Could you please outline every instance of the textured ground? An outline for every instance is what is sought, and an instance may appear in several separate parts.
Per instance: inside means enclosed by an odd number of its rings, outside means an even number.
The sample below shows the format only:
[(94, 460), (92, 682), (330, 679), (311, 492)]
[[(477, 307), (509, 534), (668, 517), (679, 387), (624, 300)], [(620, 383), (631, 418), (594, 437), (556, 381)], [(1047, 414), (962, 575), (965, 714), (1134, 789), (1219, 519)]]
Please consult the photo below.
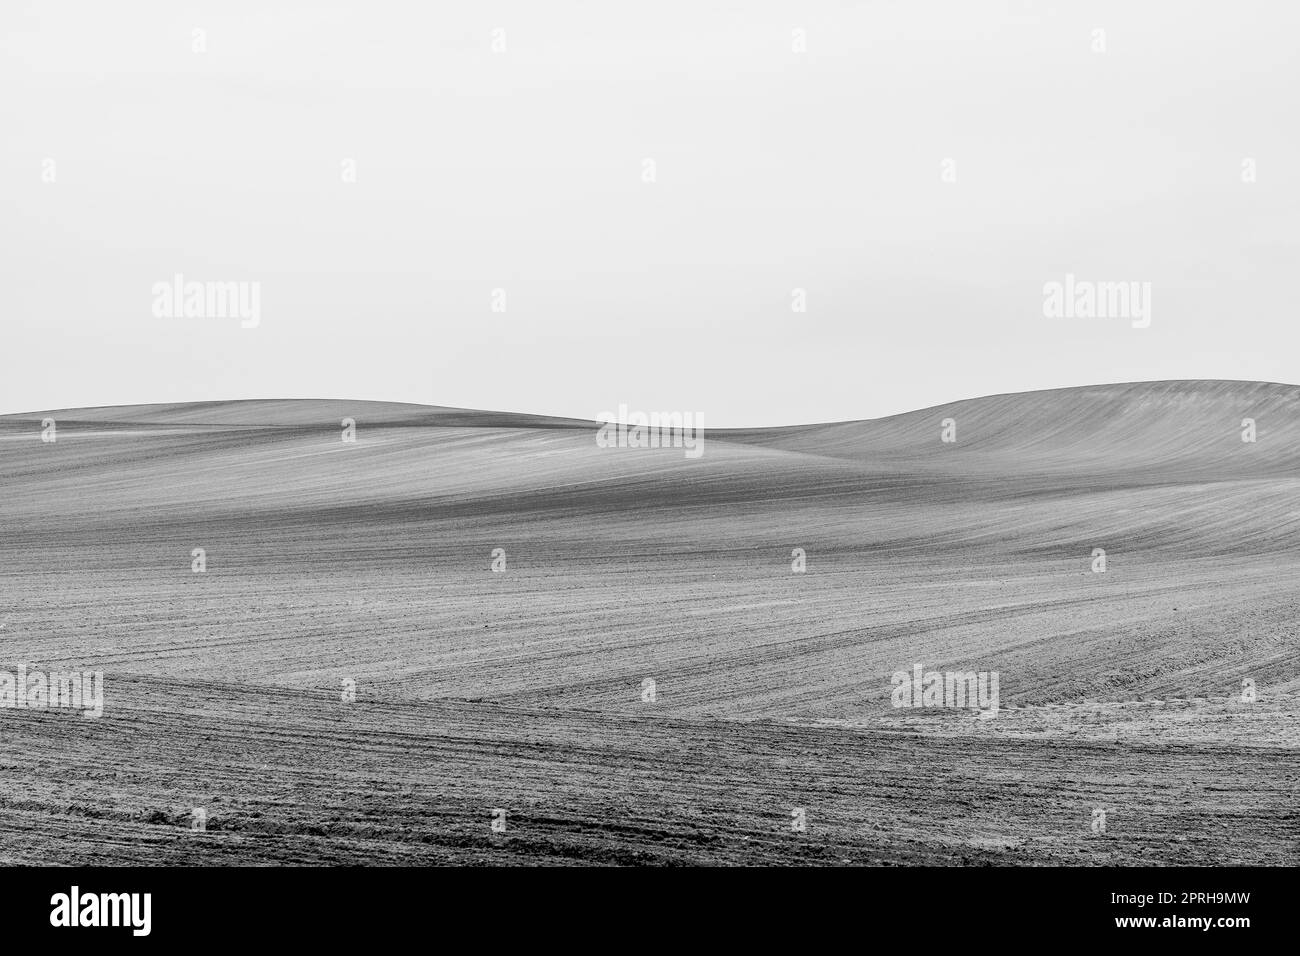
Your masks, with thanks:
[[(0, 418), (0, 668), (95, 669), (106, 675), (105, 716), (96, 722), (59, 711), (0, 710), (0, 862), (1247, 863), (1300, 863), (1300, 583), (1300, 388), (1252, 383), (1174, 381), (981, 398), (876, 421), (709, 434), (697, 461), (676, 450), (598, 449), (592, 425), (526, 416), (356, 402), (250, 402), (38, 412)], [(963, 711), (890, 707), (890, 674), (918, 662), (937, 670), (998, 671), (1002, 712), (990, 721)], [(188, 830), (193, 807), (208, 811), (207, 833)], [(340, 441), (341, 418), (357, 420), (356, 444)], [(807, 573), (791, 573), (791, 549), (806, 549)], [(956, 419), (957, 443), (940, 442), (942, 419)], [(206, 549), (207, 572), (191, 573), (191, 549)], [(57, 441), (40, 441), (44, 417), (57, 419)], [(507, 809), (506, 832), (489, 829), (493, 808)], [(1242, 418), (1255, 419), (1258, 441), (1241, 442)], [(1092, 573), (1093, 548), (1106, 549), (1107, 572)], [(492, 549), (506, 549), (506, 571), (490, 571)], [(1257, 702), (1241, 701), (1242, 678), (1256, 682)], [(806, 833), (792, 830), (792, 808), (805, 810)], [(1090, 828), (1096, 808), (1107, 812), (1105, 835)], [(340, 700), (343, 680), (356, 681), (356, 701)]]

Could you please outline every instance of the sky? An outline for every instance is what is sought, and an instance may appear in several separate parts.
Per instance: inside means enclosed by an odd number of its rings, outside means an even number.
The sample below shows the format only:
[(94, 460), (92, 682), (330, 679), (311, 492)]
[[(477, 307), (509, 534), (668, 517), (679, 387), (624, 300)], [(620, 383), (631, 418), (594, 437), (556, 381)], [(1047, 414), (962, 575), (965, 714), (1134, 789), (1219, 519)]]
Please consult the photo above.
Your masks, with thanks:
[[(710, 427), (773, 425), (875, 417), (986, 394), (1121, 381), (1214, 377), (1300, 383), (1295, 285), (1300, 161), (1300, 5), (1282, 2), (816, 2), (337, 2), (6, 2), (0, 9), (0, 411), (251, 398), (329, 398), (411, 402), (591, 418), (618, 407), (698, 413)], [(1149, 325), (1122, 316), (1046, 316), (1044, 287), (1071, 274), (1077, 283), (1132, 282), (1149, 291)], [(187, 283), (256, 283), (258, 314), (193, 315), (158, 298), (179, 273)]]

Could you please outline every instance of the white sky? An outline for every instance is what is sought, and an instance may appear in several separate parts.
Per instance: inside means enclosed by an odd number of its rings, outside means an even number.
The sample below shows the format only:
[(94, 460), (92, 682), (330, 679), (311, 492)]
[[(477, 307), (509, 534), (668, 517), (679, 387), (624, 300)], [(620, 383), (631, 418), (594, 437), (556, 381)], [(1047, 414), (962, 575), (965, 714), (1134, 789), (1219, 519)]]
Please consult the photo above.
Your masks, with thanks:
[[(277, 2), (4, 3), (0, 8), (0, 321), (0, 412), (92, 405), (276, 397), (394, 400), (586, 417), (618, 407), (699, 412), (712, 427), (872, 417), (984, 394), (1100, 382), (1176, 378), (1229, 378), (1300, 382), (1295, 286), (1300, 158), (1300, 5), (1284, 2), (765, 2)], [(1071, 272), (1082, 280), (1151, 282), (1151, 328), (1115, 319), (1045, 319), (1042, 286)], [(155, 318), (150, 287), (180, 272), (191, 280), (260, 282), (262, 320)], [(792, 289), (807, 289), (807, 313), (791, 312)], [(507, 312), (491, 312), (492, 289), (506, 289)], [(1242, 159), (1255, 160), (1258, 182), (1242, 183)], [(343, 159), (356, 160), (356, 183), (341, 182)], [(794, 29), (806, 30), (807, 53), (791, 51)], [(206, 30), (207, 53), (192, 51), (193, 29)], [(943, 159), (955, 160), (956, 183), (940, 180)], [(642, 182), (644, 158), (656, 161), (657, 182)], [(493, 29), (505, 30), (506, 53), (492, 52)], [(1105, 30), (1106, 53), (1093, 53), (1094, 29)], [(55, 183), (41, 181), (44, 160), (54, 159)]]

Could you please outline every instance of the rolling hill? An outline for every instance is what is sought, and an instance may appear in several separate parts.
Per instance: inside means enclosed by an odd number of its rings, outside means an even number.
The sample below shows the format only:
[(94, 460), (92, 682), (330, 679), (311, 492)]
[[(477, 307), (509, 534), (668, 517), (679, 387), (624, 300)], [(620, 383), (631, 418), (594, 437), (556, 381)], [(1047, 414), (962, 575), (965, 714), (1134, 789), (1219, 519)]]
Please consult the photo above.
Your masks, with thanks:
[[(52, 710), (0, 709), (13, 748), (0, 761), (0, 858), (7, 862), (958, 862), (1297, 862), (1300, 563), (1300, 387), (1265, 383), (1192, 381), (1097, 386), (978, 398), (877, 420), (708, 432), (698, 460), (677, 449), (598, 448), (593, 423), (520, 414), (356, 401), (259, 401), (55, 410), (0, 416), (0, 668), (102, 670), (107, 688), (100, 721)], [(1001, 712), (991, 721), (963, 709), (891, 707), (891, 675), (919, 663), (928, 669), (999, 673)], [(1088, 828), (1097, 806), (1110, 808), (1105, 836)], [(207, 832), (190, 832), (193, 808), (206, 807)], [(508, 810), (504, 834), (489, 828), (493, 809)], [(792, 809), (806, 810), (807, 831), (791, 830)], [(342, 419), (355, 420), (355, 443), (342, 441)], [(41, 441), (46, 418), (56, 419), (56, 441)]]

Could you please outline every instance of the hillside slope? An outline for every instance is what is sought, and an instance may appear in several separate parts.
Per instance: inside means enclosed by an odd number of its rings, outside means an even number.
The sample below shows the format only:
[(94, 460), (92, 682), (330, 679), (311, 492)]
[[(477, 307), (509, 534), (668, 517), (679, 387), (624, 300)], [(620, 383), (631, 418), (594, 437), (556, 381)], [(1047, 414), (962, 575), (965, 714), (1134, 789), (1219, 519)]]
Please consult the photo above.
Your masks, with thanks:
[[(706, 433), (704, 456), (689, 460), (680, 449), (599, 449), (593, 422), (368, 402), (263, 401), (37, 412), (0, 417), (0, 666), (102, 669), (107, 687), (104, 719), (84, 722), (55, 713), (0, 711), (0, 719), (36, 749), (45, 741), (73, 762), (176, 769), (156, 791), (143, 777), (94, 798), (48, 761), (8, 765), (0, 817), (39, 848), (59, 832), (99, 833), (71, 857), (101, 860), (100, 838), (131, 845), (180, 818), (195, 801), (231, 800), (230, 831), (281, 833), (263, 852), (275, 860), (374, 860), (399, 850), (401, 832), (356, 843), (374, 816), (365, 781), (411, 778), (409, 729), (453, 714), (487, 736), (432, 744), (429, 759), (457, 783), (420, 799), (445, 799), (466, 836), (427, 834), (403, 859), (496, 859), (500, 853), (627, 860), (747, 860), (745, 844), (691, 816), (694, 803), (728, 793), (730, 827), (750, 800), (756, 820), (772, 817), (772, 801), (821, 800), (841, 831), (816, 851), (754, 842), (755, 859), (944, 860), (968, 854), (1035, 861), (1149, 859), (1186, 837), (1187, 805), (1231, 821), (1271, 863), (1295, 857), (1296, 823), (1277, 803), (1297, 783), (1300, 581), (1299, 388), (1258, 383), (1168, 381), (980, 398), (873, 421)], [(1067, 768), (1043, 785), (1086, 817), (1088, 800), (1143, 799), (1131, 780), (1166, 746), (1171, 804), (1134, 809), (1146, 830), (1122, 851), (1078, 844), (1073, 812), (1040, 819), (1028, 804), (1002, 834), (995, 814), (973, 836), (916, 790), (914, 826), (889, 816), (887, 786), (878, 776), (849, 784), (834, 741), (855, 753), (889, 739), (911, 757), (940, 740), (947, 760), (998, 761), (1000, 788), (1050, 765)], [(899, 710), (891, 706), (891, 674), (913, 667), (999, 672), (1002, 716), (981, 722), (964, 710)], [(327, 801), (319, 771), (349, 739), (348, 723), (313, 732), (298, 711), (336, 705), (343, 681), (355, 681), (369, 774)], [(530, 809), (549, 835), (509, 850), (464, 822), (507, 800)], [(644, 785), (618, 785), (649, 747), (674, 790), (650, 807)], [(642, 824), (596, 835), (569, 820), (630, 803)], [(706, 788), (671, 769), (673, 749), (721, 762)], [(1211, 794), (1204, 779), (1266, 767), (1267, 785)], [(234, 758), (244, 731), (266, 757), (266, 774)], [(175, 847), (181, 859), (221, 861), (228, 844)], [(612, 790), (574, 797), (574, 778), (613, 774)], [(1225, 847), (1208, 840), (1192, 856), (1204, 862), (1230, 862)], [(227, 756), (219, 767), (202, 754), (214, 738)], [(1241, 441), (1241, 419), (1256, 420), (1257, 442)], [(45, 417), (57, 419), (57, 441), (40, 440)], [(1241, 702), (1243, 680), (1259, 688), (1259, 704)], [(356, 442), (342, 442), (341, 419), (356, 420)], [(543, 747), (528, 729), (549, 727), (558, 737)], [(956, 419), (956, 443), (939, 439), (945, 418)], [(508, 751), (513, 784), (491, 763)], [(966, 799), (935, 783), (940, 803)], [(205, 571), (192, 572), (193, 550), (204, 550)], [(331, 843), (327, 821), (352, 835)], [(568, 755), (589, 745), (580, 770)], [(801, 768), (773, 781), (772, 766)]]

